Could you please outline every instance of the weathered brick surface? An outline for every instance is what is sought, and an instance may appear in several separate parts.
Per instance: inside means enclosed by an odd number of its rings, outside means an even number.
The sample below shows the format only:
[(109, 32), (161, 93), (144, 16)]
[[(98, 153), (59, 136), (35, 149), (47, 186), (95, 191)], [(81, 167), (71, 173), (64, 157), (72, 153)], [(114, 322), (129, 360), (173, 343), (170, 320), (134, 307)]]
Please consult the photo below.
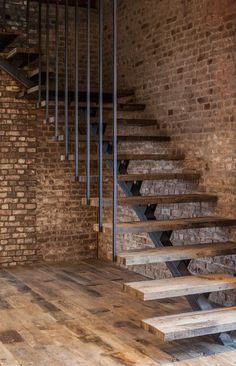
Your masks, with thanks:
[[(135, 2), (120, 0), (118, 10), (118, 39), (119, 85), (123, 88), (135, 88), (138, 99), (147, 104), (146, 114), (157, 119), (162, 129), (172, 136), (176, 147), (184, 151), (186, 155), (185, 167), (201, 171), (200, 189), (219, 195), (219, 201), (216, 208), (205, 204), (179, 205), (159, 207), (156, 212), (158, 219), (166, 218), (199, 216), (205, 213), (216, 213), (235, 218), (236, 212), (235, 170), (236, 166), (235, 143), (236, 132), (235, 113), (236, 98), (235, 89), (235, 41), (236, 5), (234, 0), (218, 0), (213, 2), (206, 0), (173, 1), (139, 0)], [(234, 230), (214, 229), (183, 231), (173, 234), (172, 239), (175, 245), (223, 240), (236, 237)], [(193, 261), (190, 268), (194, 272), (224, 272), (235, 273), (235, 256)], [(124, 249), (147, 246), (152, 244), (145, 235), (131, 235), (120, 238), (119, 245)], [(106, 20), (106, 70), (107, 86), (111, 81), (111, 25), (108, 14)], [(164, 183), (144, 187), (146, 193), (179, 192), (179, 184)], [(145, 268), (137, 268), (152, 277), (162, 277), (168, 274), (163, 266), (149, 266)], [(131, 171), (149, 171), (159, 169), (158, 163), (151, 166), (132, 164)], [(124, 220), (137, 219), (131, 211), (123, 208), (120, 217)], [(220, 298), (225, 302), (231, 303), (235, 301), (235, 294), (229, 294), (224, 298)], [(146, 151), (147, 145), (140, 149), (135, 147), (136, 151)], [(165, 163), (161, 168), (170, 169), (169, 165)], [(103, 248), (100, 252), (104, 254), (103, 241), (99, 244)], [(182, 193), (186, 190), (182, 184), (180, 188)], [(107, 14), (110, 10), (108, 6)]]
[(9, 265), (30, 263), (41, 258), (36, 236), (36, 160), (37, 156), (36, 151), (37, 146), (36, 135), (36, 115), (34, 105), (23, 101), (15, 100), (14, 96), (16, 88), (16, 84), (1, 71), (0, 86), (0, 218), (0, 265)]
[[(0, 151), (0, 212), (1, 216), (0, 225), (0, 264), (5, 266), (29, 263), (40, 260), (54, 261), (73, 261), (78, 259), (96, 257), (97, 237), (92, 228), (97, 219), (96, 210), (86, 208), (81, 204), (81, 200), (85, 195), (85, 185), (73, 181), (74, 169), (73, 162), (61, 162), (61, 155), (65, 151), (62, 143), (53, 141), (54, 130), (53, 126), (43, 125), (44, 111), (36, 109), (35, 103), (14, 98), (18, 86), (5, 73), (1, 72), (0, 93), (0, 136), (1, 140)], [(83, 164), (80, 168), (83, 174), (85, 168)], [(73, 152), (72, 143), (69, 150)], [(81, 147), (81, 152), (84, 152), (84, 147)], [(71, 124), (73, 119), (71, 114)]]

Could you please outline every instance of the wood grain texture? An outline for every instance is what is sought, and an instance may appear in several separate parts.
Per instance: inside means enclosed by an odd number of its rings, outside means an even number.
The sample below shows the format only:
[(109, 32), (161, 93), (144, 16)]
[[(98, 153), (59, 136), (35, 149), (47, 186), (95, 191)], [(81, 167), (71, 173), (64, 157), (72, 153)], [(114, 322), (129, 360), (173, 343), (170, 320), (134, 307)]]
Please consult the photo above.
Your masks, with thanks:
[(181, 245), (169, 247), (147, 249), (141, 250), (123, 252), (118, 254), (117, 259), (117, 263), (122, 265), (129, 266), (147, 264), (160, 263), (172, 261), (184, 260), (200, 258), (207, 257), (212, 257), (228, 255), (232, 255), (236, 253), (236, 242), (215, 242), (217, 243), (212, 243), (189, 245)]
[[(117, 198), (117, 204), (121, 206), (134, 205), (162, 204), (173, 204), (182, 203), (205, 202), (216, 202), (218, 199), (216, 195), (213, 195), (201, 193), (193, 194), (185, 194), (150, 196), (137, 196), (121, 198)], [(110, 207), (114, 204), (112, 198), (104, 197), (103, 202), (104, 207)], [(91, 198), (90, 204), (95, 207), (99, 207), (99, 198)], [(86, 206), (86, 198), (82, 201)]]
[[(182, 230), (193, 229), (198, 228), (215, 227), (219, 226), (221, 227), (236, 226), (236, 219), (231, 219), (220, 217), (215, 217), (207, 216), (205, 217), (191, 218), (187, 218), (171, 220), (162, 220), (144, 221), (140, 221), (120, 223), (117, 224), (117, 232), (121, 234), (128, 233), (153, 232), (163, 231)], [(111, 233), (112, 227), (112, 223), (103, 223), (103, 233)], [(99, 230), (98, 225), (94, 225), (94, 230), (98, 232)]]
[(209, 293), (219, 291), (236, 289), (236, 277), (231, 276), (223, 273), (224, 274), (209, 274), (194, 276), (190, 276), (171, 278), (164, 279), (158, 280), (153, 280), (129, 283), (124, 284), (124, 290), (129, 293), (144, 301), (153, 300), (198, 294), (205, 293)]
[[(148, 303), (143, 303), (129, 296), (123, 292), (123, 282), (145, 280), (142, 276), (118, 267), (110, 263), (92, 260), (85, 263), (65, 264), (51, 266), (44, 264), (40, 266), (22, 267), (0, 271), (0, 299), (4, 300), (0, 306), (0, 332), (6, 341), (3, 345), (0, 341), (0, 366), (79, 366), (142, 366), (175, 365), (176, 361), (185, 361), (184, 366), (190, 366), (201, 357), (201, 366), (216, 365), (212, 363), (219, 357), (220, 365), (231, 366), (236, 353), (233, 348), (220, 346), (207, 337), (192, 340), (178, 341), (168, 344), (163, 343), (155, 336), (140, 328), (140, 314), (145, 318), (189, 311), (189, 305), (182, 299)], [(203, 349), (205, 357), (202, 357)]]
[(142, 321), (142, 326), (147, 330), (156, 335), (161, 339), (167, 341), (172, 341), (178, 339), (188, 338), (200, 336), (208, 334), (214, 334), (229, 331), (236, 330), (236, 307), (231, 307), (229, 308), (222, 308), (213, 310), (194, 312), (169, 316), (159, 317)]
[[(168, 173), (162, 173), (138, 174), (122, 174), (118, 175), (118, 181), (125, 181), (129, 182), (142, 181), (150, 181), (171, 180), (190, 180), (188, 181), (196, 180), (200, 178), (201, 174), (197, 172), (188, 172), (182, 171), (184, 172)], [(93, 182), (98, 182), (100, 176), (96, 175), (92, 175), (91, 178)], [(86, 176), (81, 176), (80, 175), (79, 180), (81, 183), (85, 183), (87, 178)], [(112, 179), (112, 175), (106, 175), (105, 174), (104, 179)]]
[[(122, 161), (125, 160), (147, 161), (174, 161), (183, 160), (185, 155), (178, 153), (156, 154), (134, 154), (128, 153), (126, 154), (118, 154), (118, 160)], [(103, 157), (104, 160), (113, 160), (113, 156), (110, 154), (105, 154)], [(94, 160), (98, 161), (98, 156), (93, 154), (90, 156), (90, 160)], [(86, 155), (80, 155), (79, 158), (82, 162), (86, 160)], [(74, 155), (70, 155), (69, 160), (73, 161), (74, 159)], [(65, 159), (64, 155), (61, 155), (61, 161), (64, 161)]]

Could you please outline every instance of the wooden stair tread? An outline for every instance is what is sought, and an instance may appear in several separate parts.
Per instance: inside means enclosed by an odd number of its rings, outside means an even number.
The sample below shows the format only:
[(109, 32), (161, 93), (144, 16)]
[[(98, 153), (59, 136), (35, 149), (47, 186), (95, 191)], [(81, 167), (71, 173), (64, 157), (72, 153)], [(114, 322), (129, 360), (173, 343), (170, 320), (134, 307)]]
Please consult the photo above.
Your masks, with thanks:
[[(170, 180), (196, 180), (200, 178), (200, 173), (196, 172), (191, 172), (185, 171), (187, 172), (166, 173), (158, 173), (136, 174), (122, 174), (118, 175), (118, 181), (125, 181), (129, 182), (142, 181), (149, 181)], [(96, 175), (92, 175), (94, 176), (91, 176), (91, 181), (94, 182), (98, 182), (100, 176)], [(79, 181), (85, 183), (87, 179), (86, 176), (79, 176)], [(112, 175), (106, 175), (105, 174), (104, 179), (112, 179)]]
[(117, 259), (118, 264), (127, 266), (147, 264), (160, 263), (172, 261), (176, 261), (192, 259), (207, 257), (213, 257), (225, 255), (231, 255), (236, 254), (236, 242), (219, 242), (217, 243), (212, 243), (189, 245), (181, 245), (166, 247), (155, 248), (140, 250), (123, 252), (118, 254)]
[(38, 48), (28, 48), (16, 47), (14, 48), (8, 52), (1, 55), (5, 56), (6, 59), (11, 59), (17, 55), (37, 55), (38, 57), (39, 52)]
[(227, 308), (219, 308), (211, 310), (192, 312), (168, 316), (157, 317), (148, 319), (142, 321), (142, 327), (164, 341), (173, 341), (179, 339), (189, 338), (206, 335), (215, 334), (223, 332), (232, 331), (236, 329), (236, 307), (229, 307)]
[(195, 276), (189, 276), (170, 278), (158, 280), (151, 280), (127, 283), (124, 284), (124, 290), (129, 293), (144, 301), (161, 299), (192, 295), (197, 294), (236, 289), (236, 277), (232, 276), (222, 273), (218, 274), (207, 274)]
[[(131, 141), (140, 142), (148, 142), (146, 141), (155, 142), (170, 142), (171, 138), (168, 136), (161, 135), (157, 135), (153, 134), (152, 136), (144, 135), (146, 136), (136, 135), (126, 135), (118, 133), (117, 138), (118, 142), (133, 142)], [(103, 138), (103, 142), (107, 142), (112, 143), (113, 136), (109, 135), (105, 135)], [(82, 142), (86, 142), (86, 135), (81, 135), (80, 133), (79, 137), (79, 141)], [(99, 142), (99, 138), (94, 136), (90, 137), (90, 142)], [(65, 138), (62, 134), (60, 137), (60, 141), (61, 141)]]
[(21, 67), (22, 68), (28, 64), (28, 61), (30, 61), (30, 63), (34, 61), (38, 58), (39, 54), (38, 48), (25, 48), (18, 47), (14, 48), (7, 53), (1, 53), (1, 56), (10, 61), (17, 67)]
[[(117, 121), (118, 127), (121, 126), (139, 126), (148, 127), (155, 126), (156, 128), (160, 128), (159, 127), (157, 120), (153, 119), (143, 119), (139, 118), (135, 119), (127, 118), (118, 118)], [(96, 118), (92, 117), (91, 120), (91, 124), (98, 124), (99, 122), (97, 116)], [(106, 119), (105, 121), (104, 119), (104, 124), (112, 124), (114, 120), (110, 119)], [(49, 119), (50, 124), (55, 122), (55, 120), (54, 115), (53, 117), (52, 115)], [(18, 97), (22, 97), (24, 93), (24, 91), (22, 91), (18, 93)], [(44, 101), (40, 103), (42, 107), (45, 107), (45, 103)], [(64, 102), (59, 101), (59, 105), (63, 106)], [(50, 106), (54, 107), (54, 103)]]
[[(154, 119), (136, 118), (118, 118), (117, 123), (119, 124), (117, 125), (130, 126), (142, 126), (149, 127), (154, 126), (159, 127), (158, 121)], [(91, 118), (91, 123), (96, 124), (100, 123), (99, 122), (98, 118)], [(103, 122), (106, 124), (111, 124), (112, 126), (113, 121), (112, 119), (107, 119)]]
[[(126, 154), (118, 154), (118, 160), (122, 161), (124, 160), (151, 161), (173, 161), (183, 160), (185, 155), (181, 154), (172, 153), (166, 154), (136, 154), (128, 153)], [(113, 155), (111, 154), (104, 154), (103, 159), (106, 160), (113, 160)], [(92, 154), (90, 158), (91, 160), (98, 161), (98, 155), (94, 155)], [(86, 160), (86, 155), (79, 155), (79, 160), (84, 161)], [(70, 155), (68, 160), (74, 160), (74, 155)], [(65, 159), (64, 155), (61, 155), (61, 161), (64, 161)]]
[[(236, 226), (236, 219), (232, 219), (217, 217), (205, 216), (207, 217), (187, 218), (176, 219), (166, 220), (157, 220), (141, 221), (118, 223), (117, 226), (117, 232), (122, 234), (129, 233), (152, 232), (171, 231), (178, 230), (182, 230), (212, 227), (222, 226)], [(103, 232), (110, 233), (112, 229), (112, 223), (103, 223)], [(98, 225), (95, 223), (94, 228), (95, 231), (99, 231)]]
[[(204, 202), (214, 202), (218, 199), (216, 195), (212, 195), (203, 193), (195, 193), (193, 194), (179, 194), (173, 195), (141, 196), (123, 197), (117, 199), (117, 204), (122, 206), (131, 205), (138, 205), (159, 204), (170, 204), (181, 203)], [(113, 199), (111, 198), (104, 197), (103, 202), (103, 206), (110, 207), (113, 203)], [(98, 207), (99, 205), (99, 198), (91, 198), (90, 203), (91, 206)], [(84, 199), (82, 203), (86, 204), (86, 199)]]
[[(111, 108), (112, 105), (113, 95), (111, 91), (106, 91), (103, 92), (104, 108)], [(19, 97), (21, 97), (23, 92), (27, 97), (36, 97), (39, 89), (39, 85), (34, 85), (34, 87), (30, 88), (25, 91), (20, 91), (18, 94)], [(98, 108), (99, 94), (97, 90), (91, 90), (90, 98), (91, 102), (91, 108)], [(127, 108), (137, 108), (137, 110), (145, 110), (145, 104), (133, 103), (118, 103), (119, 108), (126, 108), (123, 106), (127, 105)], [(79, 104), (82, 109), (86, 106), (87, 98), (87, 90), (79, 90)], [(118, 90), (118, 98), (130, 96), (134, 94), (134, 90)], [(74, 105), (75, 94), (75, 90), (68, 90), (68, 98), (71, 105)], [(55, 97), (55, 86), (50, 84), (49, 89), (49, 95), (50, 99)], [(65, 94), (65, 89), (59, 89), (58, 92), (59, 101), (64, 100)], [(45, 98), (46, 92), (46, 86), (42, 84), (41, 91), (42, 97)], [(41, 103), (41, 107), (45, 107), (47, 101), (43, 100)], [(37, 72), (37, 69), (34, 71)], [(50, 102), (54, 102), (54, 100)]]
[(12, 31), (7, 31), (1, 30), (0, 33), (0, 52), (4, 51), (4, 49), (8, 47), (13, 41), (21, 35), (21, 33), (20, 32)]

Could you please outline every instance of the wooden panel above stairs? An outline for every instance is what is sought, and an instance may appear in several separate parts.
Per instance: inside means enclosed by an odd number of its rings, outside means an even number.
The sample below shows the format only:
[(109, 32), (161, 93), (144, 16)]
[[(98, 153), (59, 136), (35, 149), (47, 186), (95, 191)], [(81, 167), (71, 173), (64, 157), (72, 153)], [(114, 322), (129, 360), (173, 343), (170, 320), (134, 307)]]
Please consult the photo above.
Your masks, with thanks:
[(211, 257), (227, 255), (232, 255), (236, 253), (236, 242), (215, 242), (217, 243), (212, 243), (189, 245), (179, 245), (173, 246), (139, 250), (133, 251), (129, 251), (118, 254), (117, 259), (118, 264), (129, 266), (138, 265), (159, 263), (184, 260), (200, 258), (207, 257)]
[(173, 341), (179, 339), (189, 338), (211, 334), (215, 334), (223, 332), (232, 331), (236, 329), (236, 307), (231, 307), (227, 308), (222, 308), (211, 310), (185, 313), (169, 316), (165, 316), (148, 319), (142, 321), (142, 327), (155, 335), (163, 341)]
[[(191, 229), (204, 228), (211, 227), (215, 227), (219, 226), (221, 227), (236, 226), (236, 219), (229, 219), (221, 217), (215, 217), (208, 216), (204, 217), (190, 218), (186, 218), (171, 220), (154, 220), (146, 221), (126, 222), (117, 224), (117, 232), (121, 234), (130, 233), (153, 232), (169, 231)], [(108, 233), (112, 232), (112, 223), (103, 223), (103, 232)], [(98, 232), (99, 230), (98, 224), (94, 225), (94, 230)]]
[(205, 275), (179, 277), (163, 279), (159, 280), (151, 280), (128, 283), (124, 284), (124, 290), (127, 292), (144, 301), (151, 300), (157, 300), (166, 298), (171, 298), (175, 297), (206, 293), (211, 293), (211, 292), (236, 289), (236, 277), (225, 274), (204, 274)]

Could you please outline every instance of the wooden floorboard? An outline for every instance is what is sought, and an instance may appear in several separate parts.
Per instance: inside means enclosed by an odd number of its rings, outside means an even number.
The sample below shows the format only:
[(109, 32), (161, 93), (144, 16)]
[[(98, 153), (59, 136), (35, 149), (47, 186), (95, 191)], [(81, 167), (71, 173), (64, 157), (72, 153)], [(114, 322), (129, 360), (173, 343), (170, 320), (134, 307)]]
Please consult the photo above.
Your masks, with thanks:
[(153, 335), (140, 328), (140, 319), (148, 318), (189, 311), (189, 307), (185, 299), (154, 301), (149, 304), (128, 296), (123, 291), (124, 282), (145, 280), (142, 276), (110, 264), (99, 261), (93, 260), (77, 264), (47, 265), (0, 270), (0, 366), (73, 366), (77, 365), (96, 366), (130, 365), (141, 366), (172, 365), (179, 361), (184, 362), (183, 366), (196, 365), (208, 365), (219, 358), (219, 362), (225, 366), (231, 366), (236, 353), (231, 347), (225, 347), (215, 344), (211, 338), (203, 337), (188, 341), (181, 341), (169, 343), (163, 343)]

